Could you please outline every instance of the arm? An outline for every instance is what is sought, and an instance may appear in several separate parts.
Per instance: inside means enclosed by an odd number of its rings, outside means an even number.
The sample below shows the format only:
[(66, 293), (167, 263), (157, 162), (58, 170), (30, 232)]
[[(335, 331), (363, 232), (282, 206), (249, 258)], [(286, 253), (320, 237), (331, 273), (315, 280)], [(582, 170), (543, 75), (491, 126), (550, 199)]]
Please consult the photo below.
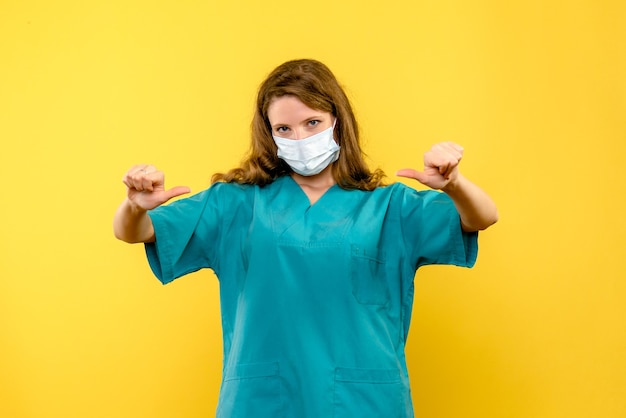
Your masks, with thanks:
[(131, 168), (125, 175), (122, 181), (127, 186), (127, 197), (118, 208), (115, 214), (113, 224), (114, 234), (116, 238), (129, 243), (154, 242), (155, 237), (153, 226), (147, 211), (161, 205), (174, 197), (190, 192), (189, 187), (179, 186), (165, 191), (164, 184), (164, 174), (152, 166), (138, 165)]
[(485, 229), (498, 220), (498, 213), (495, 203), (483, 190), (460, 174), (458, 167), (464, 150), (458, 145), (448, 142), (434, 145), (424, 156), (424, 171), (420, 172), (412, 169), (401, 169), (395, 174), (405, 177), (412, 178), (429, 187), (441, 190), (447, 194), (453, 201), (461, 218), (462, 229), (466, 232), (471, 232)]
[(471, 232), (485, 229), (498, 221), (498, 212), (494, 201), (481, 189), (476, 185), (461, 175), (460, 174), (455, 182), (451, 182), (442, 190), (451, 197), (461, 217), (462, 229), (466, 232)]
[(154, 231), (153, 226), (147, 211), (137, 206), (127, 198), (122, 203), (118, 208), (115, 215), (113, 224), (115, 237), (128, 243), (150, 242), (154, 242)]

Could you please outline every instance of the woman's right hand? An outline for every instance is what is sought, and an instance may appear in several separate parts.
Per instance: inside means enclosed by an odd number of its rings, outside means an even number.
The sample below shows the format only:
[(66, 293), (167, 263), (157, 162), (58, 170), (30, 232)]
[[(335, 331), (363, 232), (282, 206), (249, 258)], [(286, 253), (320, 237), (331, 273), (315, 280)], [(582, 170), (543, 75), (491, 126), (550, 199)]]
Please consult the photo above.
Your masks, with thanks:
[(164, 177), (164, 173), (153, 166), (144, 164), (131, 167), (124, 176), (122, 181), (127, 187), (127, 196), (129, 203), (137, 209), (145, 211), (158, 207), (173, 198), (185, 194), (190, 193), (190, 188), (185, 186), (177, 186), (165, 191)]

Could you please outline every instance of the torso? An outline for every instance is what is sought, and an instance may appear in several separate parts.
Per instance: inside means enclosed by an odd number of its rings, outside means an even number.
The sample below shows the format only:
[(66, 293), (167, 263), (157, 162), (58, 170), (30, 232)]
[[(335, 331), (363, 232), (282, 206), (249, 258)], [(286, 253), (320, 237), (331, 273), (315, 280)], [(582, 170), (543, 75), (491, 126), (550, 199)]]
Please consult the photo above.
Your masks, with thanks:
[(464, 254), (465, 245), (475, 254), (476, 243), (466, 244), (458, 226), (458, 216), (450, 199), (436, 191), (417, 192), (399, 183), (369, 192), (337, 188), (328, 171), (325, 177), (281, 177), (265, 187), (234, 184), (217, 184), (205, 192), (156, 209), (151, 214), (159, 239), (147, 247), (152, 267), (167, 281), (204, 267), (213, 268), (219, 278), (224, 350), (224, 369), (217, 416), (271, 418), (284, 416), (313, 417), (413, 417), (403, 344), (409, 329), (413, 297), (413, 279), (417, 266), (424, 264), (471, 264), (476, 257)]

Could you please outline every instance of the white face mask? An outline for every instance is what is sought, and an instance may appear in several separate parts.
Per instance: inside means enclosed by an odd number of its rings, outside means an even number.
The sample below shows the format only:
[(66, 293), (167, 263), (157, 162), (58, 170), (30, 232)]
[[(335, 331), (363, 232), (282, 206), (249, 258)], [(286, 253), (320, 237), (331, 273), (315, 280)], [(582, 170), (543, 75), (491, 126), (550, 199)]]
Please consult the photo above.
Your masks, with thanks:
[(273, 135), (273, 138), (278, 148), (278, 157), (284, 160), (291, 167), (294, 172), (304, 176), (311, 176), (319, 173), (338, 159), (340, 148), (333, 138), (333, 134), (335, 122), (333, 126), (321, 132), (301, 140), (295, 140), (283, 138)]

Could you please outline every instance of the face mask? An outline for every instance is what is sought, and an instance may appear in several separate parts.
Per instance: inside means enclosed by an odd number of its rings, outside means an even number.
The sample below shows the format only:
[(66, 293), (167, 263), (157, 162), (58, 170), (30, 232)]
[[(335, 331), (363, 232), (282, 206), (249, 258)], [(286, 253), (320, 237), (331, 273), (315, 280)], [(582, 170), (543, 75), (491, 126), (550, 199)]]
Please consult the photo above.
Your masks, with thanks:
[(294, 172), (304, 176), (311, 176), (319, 173), (338, 159), (340, 148), (333, 138), (334, 122), (333, 126), (321, 132), (301, 140), (294, 140), (282, 138), (273, 135), (273, 138), (278, 148), (278, 157), (284, 160), (291, 167)]

